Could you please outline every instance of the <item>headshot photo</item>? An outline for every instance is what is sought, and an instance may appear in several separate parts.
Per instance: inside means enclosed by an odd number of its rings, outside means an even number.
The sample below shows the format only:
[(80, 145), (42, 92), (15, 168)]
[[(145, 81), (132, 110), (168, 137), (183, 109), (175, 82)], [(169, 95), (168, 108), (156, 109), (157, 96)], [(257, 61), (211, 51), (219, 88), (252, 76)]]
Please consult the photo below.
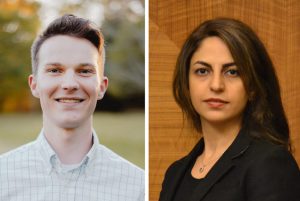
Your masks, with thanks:
[(265, 201), (286, 200), (295, 201), (300, 199), (300, 142), (299, 138), (300, 112), (297, 105), (300, 100), (299, 86), (298, 54), (300, 41), (299, 34), (300, 4), (295, 1), (176, 1), (166, 1), (162, 2), (150, 0), (149, 7), (149, 146), (149, 201), (172, 201), (191, 200), (205, 201), (226, 200)]
[(109, 0), (69, 0), (59, 1), (37, 0), (1, 0), (0, 6), (0, 201), (255, 201), (300, 201), (300, 191), (300, 90), (300, 0), (262, 0), (258, 1), (242, 0)]
[(89, 1), (84, 7), (78, 2), (48, 3), (44, 1), (21, 1), (4, 1), (0, 3), (1, 37), (1, 52), (5, 52), (0, 57), (5, 70), (1, 70), (1, 81), (0, 116), (1, 144), (0, 167), (0, 200), (31, 200), (80, 200), (85, 201), (112, 200), (145, 201), (145, 127), (144, 76), (145, 72), (144, 59), (144, 3), (140, 1), (115, 1), (114, 4)]

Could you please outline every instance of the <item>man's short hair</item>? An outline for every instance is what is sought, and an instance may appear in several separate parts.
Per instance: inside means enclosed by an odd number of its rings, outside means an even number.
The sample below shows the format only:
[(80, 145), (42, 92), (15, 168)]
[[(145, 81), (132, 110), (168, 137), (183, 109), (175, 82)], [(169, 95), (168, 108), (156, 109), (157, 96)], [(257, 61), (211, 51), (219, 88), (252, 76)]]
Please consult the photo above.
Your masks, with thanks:
[(105, 57), (104, 38), (99, 28), (89, 20), (78, 17), (71, 14), (66, 14), (61, 17), (56, 19), (46, 28), (42, 34), (37, 37), (32, 45), (31, 49), (32, 69), (32, 73), (36, 75), (38, 71), (38, 61), (39, 63), (38, 53), (43, 43), (48, 39), (54, 36), (61, 35), (65, 35), (80, 38), (86, 39), (92, 43), (98, 50), (99, 54), (102, 58), (101, 64), (104, 68)]

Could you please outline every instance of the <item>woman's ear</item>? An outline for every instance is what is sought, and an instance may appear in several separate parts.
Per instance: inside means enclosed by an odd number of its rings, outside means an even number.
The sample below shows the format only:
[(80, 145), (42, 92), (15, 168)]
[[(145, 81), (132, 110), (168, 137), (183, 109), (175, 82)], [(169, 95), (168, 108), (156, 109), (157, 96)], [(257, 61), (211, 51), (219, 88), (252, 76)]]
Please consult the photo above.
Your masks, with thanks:
[(248, 98), (249, 102), (253, 101), (255, 98), (255, 92), (254, 91), (250, 91)]
[(36, 76), (32, 74), (28, 77), (28, 83), (31, 90), (33, 96), (37, 98), (39, 98), (39, 94), (37, 86)]
[(102, 81), (101, 81), (99, 90), (98, 95), (98, 100), (101, 100), (103, 98), (108, 86), (108, 78), (104, 76), (103, 75)]

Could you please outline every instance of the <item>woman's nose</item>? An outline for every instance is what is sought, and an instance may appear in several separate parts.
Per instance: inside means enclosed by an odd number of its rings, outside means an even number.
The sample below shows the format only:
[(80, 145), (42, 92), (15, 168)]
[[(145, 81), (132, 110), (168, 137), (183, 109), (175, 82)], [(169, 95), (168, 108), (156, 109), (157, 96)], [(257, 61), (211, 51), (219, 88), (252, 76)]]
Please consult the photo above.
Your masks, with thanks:
[(211, 78), (210, 87), (211, 90), (215, 92), (219, 92), (223, 91), (225, 87), (223, 77), (221, 74), (213, 74)]

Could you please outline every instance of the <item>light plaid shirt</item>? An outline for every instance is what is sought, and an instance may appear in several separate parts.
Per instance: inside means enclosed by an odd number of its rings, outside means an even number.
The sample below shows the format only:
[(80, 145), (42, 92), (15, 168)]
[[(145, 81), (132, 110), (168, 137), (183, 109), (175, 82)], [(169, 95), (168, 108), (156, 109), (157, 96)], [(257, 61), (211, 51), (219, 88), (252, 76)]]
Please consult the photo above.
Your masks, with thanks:
[(57, 156), (41, 132), (37, 140), (4, 154), (0, 156), (0, 201), (140, 201), (144, 200), (144, 171), (119, 156), (104, 146), (100, 145), (96, 134), (93, 134), (93, 145), (91, 149), (79, 165), (66, 167), (61, 164)]

